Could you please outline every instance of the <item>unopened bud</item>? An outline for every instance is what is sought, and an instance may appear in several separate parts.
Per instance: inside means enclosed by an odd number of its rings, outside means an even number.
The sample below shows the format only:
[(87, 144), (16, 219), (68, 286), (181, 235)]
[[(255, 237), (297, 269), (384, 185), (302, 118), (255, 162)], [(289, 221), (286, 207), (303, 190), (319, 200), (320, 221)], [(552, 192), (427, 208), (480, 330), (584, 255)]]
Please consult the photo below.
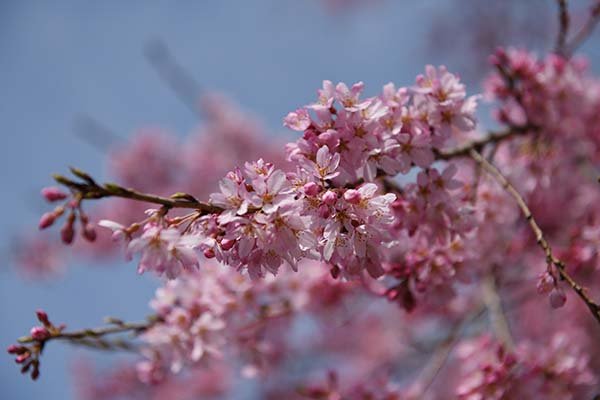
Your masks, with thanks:
[(49, 227), (54, 223), (56, 219), (56, 215), (52, 212), (47, 212), (42, 215), (42, 216), (39, 221), (39, 229), (44, 229)]
[(70, 244), (73, 242), (75, 234), (75, 230), (72, 222), (71, 221), (67, 221), (60, 231), (61, 236), (61, 240), (66, 244)]
[(16, 357), (15, 360), (16, 363), (21, 364), (28, 360), (29, 359), (31, 355), (29, 352), (25, 352)]
[(215, 253), (213, 249), (211, 248), (204, 250), (204, 252), (203, 253), (206, 258), (210, 259), (215, 257)]
[(43, 196), (47, 201), (52, 202), (60, 200), (67, 198), (67, 194), (61, 191), (59, 188), (55, 187), (46, 187), (41, 190), (42, 197)]
[(36, 326), (38, 327), (33, 327), (30, 332), (31, 337), (36, 340), (43, 340), (47, 339), (50, 335), (49, 331), (44, 327)]
[(545, 273), (541, 275), (536, 287), (539, 294), (546, 294), (551, 292), (555, 287), (555, 282), (553, 277), (547, 272), (545, 272)]
[(50, 325), (50, 320), (49, 322), (48, 316), (46, 312), (42, 310), (37, 310), (36, 313), (37, 317), (40, 322), (46, 326), (46, 325)]
[(96, 230), (95, 230), (93, 225), (91, 224), (87, 224), (84, 229), (82, 233), (84, 238), (90, 242), (94, 242), (96, 240), (97, 236)]
[(320, 186), (314, 182), (307, 182), (303, 187), (304, 193), (307, 195), (311, 196), (315, 196), (318, 194), (320, 190)]
[(230, 250), (234, 245), (235, 244), (235, 240), (229, 239), (223, 239), (220, 244), (221, 244), (221, 248), (226, 251)]
[(14, 345), (15, 344), (8, 346), (7, 351), (10, 354), (19, 354), (23, 353), (23, 349), (26, 349), (22, 346)]
[(551, 292), (549, 297), (551, 306), (554, 308), (561, 308), (566, 302), (566, 297), (565, 293), (561, 290), (557, 288), (556, 288), (551, 291)]
[(328, 205), (332, 205), (336, 202), (337, 198), (337, 194), (335, 192), (331, 191), (328, 191), (323, 195), (322, 200), (323, 203)]
[(318, 209), (318, 214), (320, 218), (327, 219), (330, 215), (331, 213), (328, 205), (322, 204)]
[(360, 193), (358, 190), (352, 189), (348, 189), (344, 194), (344, 199), (348, 202), (352, 204), (356, 204), (360, 203), (361, 197)]

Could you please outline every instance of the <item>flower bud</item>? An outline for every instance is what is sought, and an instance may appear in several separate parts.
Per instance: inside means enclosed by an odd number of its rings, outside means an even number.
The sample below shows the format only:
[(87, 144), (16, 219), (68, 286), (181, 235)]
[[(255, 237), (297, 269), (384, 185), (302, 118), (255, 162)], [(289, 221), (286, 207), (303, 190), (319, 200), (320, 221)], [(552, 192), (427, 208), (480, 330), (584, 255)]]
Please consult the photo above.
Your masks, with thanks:
[(307, 182), (303, 187), (304, 193), (309, 196), (315, 196), (319, 193), (320, 189), (319, 185), (314, 182)]
[(36, 326), (31, 329), (30, 334), (33, 339), (38, 340), (43, 340), (47, 339), (50, 335), (49, 331), (44, 327)]
[(16, 345), (13, 344), (13, 345), (8, 346), (7, 351), (10, 354), (22, 354), (25, 350), (26, 352), (26, 348), (22, 346)]
[(221, 244), (221, 248), (226, 251), (230, 250), (234, 245), (235, 244), (235, 240), (229, 239), (223, 239), (220, 244)]
[(42, 197), (43, 196), (48, 202), (53, 202), (67, 198), (67, 194), (66, 194), (56, 187), (46, 187), (41, 190)]
[(553, 277), (547, 272), (545, 272), (545, 273), (541, 275), (539, 280), (536, 286), (539, 294), (546, 294), (551, 292), (555, 287), (555, 282)]
[(329, 207), (328, 205), (322, 204), (318, 209), (318, 214), (320, 218), (327, 219), (331, 214)]
[(74, 238), (75, 232), (73, 225), (73, 223), (69, 221), (60, 229), (61, 239), (65, 244), (70, 244), (72, 243)]
[(94, 242), (97, 238), (97, 234), (93, 226), (94, 225), (89, 224), (84, 227), (84, 228), (82, 233), (84, 238), (90, 242)]
[(549, 297), (552, 308), (558, 308), (563, 307), (566, 301), (566, 297), (565, 293), (561, 290), (557, 288), (556, 288), (551, 291), (551, 292)]
[(37, 317), (40, 322), (46, 326), (46, 325), (50, 325), (50, 320), (49, 322), (48, 316), (46, 312), (42, 310), (37, 310), (36, 313)]
[(47, 228), (52, 225), (55, 221), (56, 219), (56, 215), (52, 212), (45, 212), (40, 219), (38, 226), (39, 226), (39, 229), (43, 229)]
[(204, 250), (204, 252), (203, 253), (206, 258), (210, 259), (215, 257), (215, 253), (213, 249), (211, 248)]
[(337, 198), (337, 194), (335, 192), (331, 191), (328, 191), (323, 195), (322, 200), (323, 203), (328, 205), (332, 205), (336, 202)]
[(21, 364), (28, 360), (31, 356), (32, 355), (28, 352), (25, 352), (16, 357), (15, 360), (16, 363)]
[(352, 204), (356, 204), (360, 203), (361, 197), (360, 193), (358, 190), (352, 189), (348, 189), (344, 194), (344, 199), (348, 202)]

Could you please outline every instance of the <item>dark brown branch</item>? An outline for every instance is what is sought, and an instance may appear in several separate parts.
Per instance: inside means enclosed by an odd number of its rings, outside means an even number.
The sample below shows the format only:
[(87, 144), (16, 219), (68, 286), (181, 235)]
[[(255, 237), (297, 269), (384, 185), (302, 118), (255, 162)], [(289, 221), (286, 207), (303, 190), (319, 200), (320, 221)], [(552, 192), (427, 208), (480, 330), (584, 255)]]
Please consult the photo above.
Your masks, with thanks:
[(436, 158), (443, 160), (447, 160), (452, 158), (469, 156), (471, 150), (479, 151), (488, 144), (498, 143), (516, 136), (522, 135), (532, 131), (536, 130), (536, 127), (531, 125), (526, 125), (519, 127), (511, 127), (511, 128), (501, 132), (492, 132), (486, 136), (481, 138), (475, 139), (451, 149), (443, 150), (436, 150)]
[(470, 150), (469, 155), (487, 172), (514, 198), (535, 236), (537, 242), (544, 252), (548, 263), (555, 266), (561, 277), (566, 282), (585, 304), (599, 324), (600, 322), (600, 305), (590, 298), (585, 289), (573, 279), (567, 271), (565, 263), (553, 255), (551, 248), (544, 236), (542, 231), (531, 212), (523, 197), (501, 172), (498, 168), (489, 162), (480, 154), (475, 150)]
[(144, 193), (131, 189), (125, 188), (113, 183), (98, 184), (87, 174), (71, 167), (71, 171), (83, 181), (77, 182), (60, 175), (54, 175), (54, 179), (58, 183), (69, 188), (80, 196), (81, 199), (97, 199), (109, 197), (118, 197), (157, 204), (169, 208), (184, 208), (197, 210), (203, 214), (218, 213), (222, 211), (222, 208), (203, 202), (196, 200), (193, 196), (182, 193), (177, 193), (168, 198), (151, 194)]

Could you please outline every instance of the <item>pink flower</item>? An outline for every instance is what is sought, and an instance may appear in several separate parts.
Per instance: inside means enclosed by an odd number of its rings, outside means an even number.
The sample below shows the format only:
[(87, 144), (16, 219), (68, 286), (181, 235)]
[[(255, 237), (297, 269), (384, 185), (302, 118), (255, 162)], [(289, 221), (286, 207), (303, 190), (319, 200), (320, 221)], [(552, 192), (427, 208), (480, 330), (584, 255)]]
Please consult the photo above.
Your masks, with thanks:
[(156, 226), (148, 226), (140, 237), (133, 239), (129, 244), (126, 251), (130, 254), (140, 253), (141, 257), (138, 268), (138, 272), (142, 273), (148, 270), (153, 270), (159, 275), (165, 274), (169, 279), (173, 279), (179, 275), (183, 270), (191, 270), (198, 265), (197, 253), (193, 249), (198, 246), (200, 242), (199, 236), (188, 234), (182, 236), (176, 228), (163, 228)]
[(288, 114), (284, 120), (284, 126), (285, 126), (296, 131), (303, 131), (307, 129), (311, 124), (311, 120), (309, 115), (306, 109), (302, 108)]

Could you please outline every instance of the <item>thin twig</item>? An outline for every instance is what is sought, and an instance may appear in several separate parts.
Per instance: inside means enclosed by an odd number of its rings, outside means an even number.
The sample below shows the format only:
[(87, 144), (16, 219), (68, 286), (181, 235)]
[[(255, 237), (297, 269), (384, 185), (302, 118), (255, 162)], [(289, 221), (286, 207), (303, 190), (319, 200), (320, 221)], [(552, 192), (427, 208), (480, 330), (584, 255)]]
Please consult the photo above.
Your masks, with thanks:
[(496, 280), (491, 270), (484, 278), (482, 287), (484, 303), (489, 311), (490, 321), (493, 330), (499, 341), (506, 345), (508, 349), (514, 348), (514, 341), (511, 334), (510, 327), (503, 308), (502, 301), (498, 292)]
[(597, 2), (597, 4), (593, 6), (591, 10), (588, 18), (582, 27), (573, 37), (566, 45), (565, 55), (569, 57), (588, 39), (593, 32), (596, 26), (600, 20), (600, 2)]
[(201, 86), (193, 77), (175, 58), (171, 53), (165, 42), (159, 39), (155, 39), (148, 42), (144, 49), (144, 54), (151, 65), (155, 69), (159, 76), (175, 94), (181, 102), (185, 104), (195, 115), (201, 115), (201, 110), (199, 101), (202, 90)]
[[(129, 332), (140, 333), (144, 331), (153, 325), (152, 321), (148, 322), (134, 323), (125, 323), (113, 326), (90, 329), (86, 329), (68, 332), (59, 332), (53, 333), (42, 341), (47, 342), (53, 340), (64, 340), (76, 342), (84, 340), (100, 338), (107, 335)], [(40, 341), (29, 336), (23, 336), (18, 339), (18, 342), (24, 344), (38, 342)]]
[(466, 326), (472, 323), (485, 313), (486, 309), (485, 305), (481, 305), (476, 310), (469, 314), (463, 319), (451, 327), (450, 331), (446, 337), (440, 344), (432, 355), (424, 368), (420, 372), (418, 380), (418, 385), (416, 389), (418, 395), (423, 396), (433, 384), (440, 371), (442, 370)]
[(203, 202), (196, 200), (193, 196), (182, 193), (177, 193), (169, 198), (140, 192), (132, 189), (125, 188), (113, 183), (98, 184), (87, 174), (71, 167), (71, 171), (83, 181), (77, 182), (61, 175), (54, 175), (55, 182), (67, 187), (81, 195), (81, 199), (97, 199), (109, 197), (117, 197), (158, 204), (168, 208), (180, 208), (195, 209), (203, 214), (218, 213), (222, 211), (222, 208)]
[(555, 47), (555, 51), (557, 54), (564, 55), (567, 49), (566, 46), (567, 37), (569, 29), (570, 19), (569, 15), (568, 8), (567, 0), (557, 0), (558, 10), (559, 31), (558, 32)]
[(492, 132), (486, 136), (481, 138), (475, 139), (453, 148), (445, 150), (436, 150), (436, 158), (443, 160), (459, 157), (469, 156), (469, 152), (472, 150), (480, 151), (484, 147), (489, 144), (498, 143), (516, 136), (525, 134), (536, 129), (536, 127), (532, 125), (526, 125), (522, 126), (516, 126), (501, 132)]
[(600, 322), (600, 306), (592, 299), (588, 295), (585, 288), (584, 288), (574, 280), (566, 270), (566, 266), (564, 262), (554, 256), (550, 246), (544, 236), (542, 231), (531, 212), (523, 197), (501, 172), (498, 168), (489, 162), (479, 153), (475, 150), (470, 150), (469, 155), (487, 172), (514, 198), (526, 220), (527, 220), (535, 236), (537, 243), (543, 250), (545, 254), (547, 262), (554, 265), (558, 271), (561, 277), (573, 290), (585, 304), (599, 324)]

